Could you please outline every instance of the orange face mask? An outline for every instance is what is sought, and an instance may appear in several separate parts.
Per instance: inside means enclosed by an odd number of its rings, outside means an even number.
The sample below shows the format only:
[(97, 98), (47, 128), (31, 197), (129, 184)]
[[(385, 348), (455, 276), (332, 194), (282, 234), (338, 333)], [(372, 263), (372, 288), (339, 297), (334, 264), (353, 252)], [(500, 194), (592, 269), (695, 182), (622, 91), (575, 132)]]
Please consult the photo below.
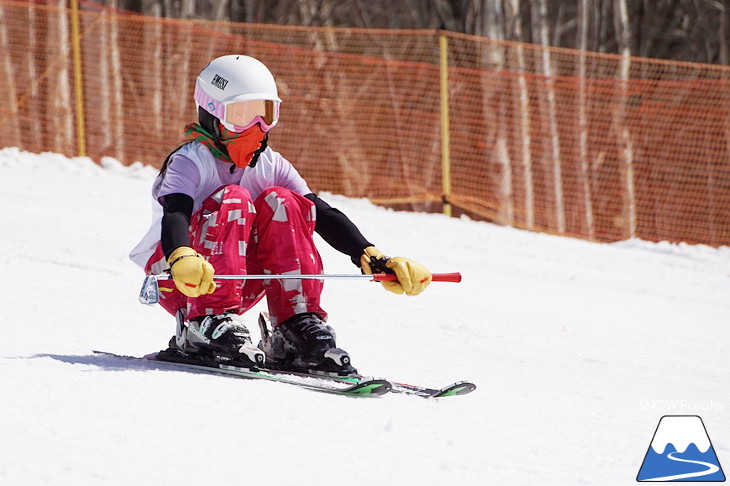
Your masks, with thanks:
[(266, 133), (262, 132), (260, 125), (256, 124), (240, 133), (227, 130), (224, 126), (220, 125), (220, 140), (225, 146), (231, 159), (237, 168), (245, 168), (250, 164), (257, 152), (266, 147), (265, 143)]

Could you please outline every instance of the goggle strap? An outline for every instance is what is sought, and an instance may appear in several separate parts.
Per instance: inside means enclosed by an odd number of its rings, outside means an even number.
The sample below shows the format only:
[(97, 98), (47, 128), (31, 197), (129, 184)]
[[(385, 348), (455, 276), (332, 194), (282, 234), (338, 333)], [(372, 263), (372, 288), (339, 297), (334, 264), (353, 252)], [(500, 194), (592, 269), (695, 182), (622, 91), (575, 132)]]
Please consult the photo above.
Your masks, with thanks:
[(203, 107), (207, 111), (217, 118), (221, 120), (225, 119), (225, 106), (210, 96), (197, 84), (196, 85), (194, 97), (199, 106)]

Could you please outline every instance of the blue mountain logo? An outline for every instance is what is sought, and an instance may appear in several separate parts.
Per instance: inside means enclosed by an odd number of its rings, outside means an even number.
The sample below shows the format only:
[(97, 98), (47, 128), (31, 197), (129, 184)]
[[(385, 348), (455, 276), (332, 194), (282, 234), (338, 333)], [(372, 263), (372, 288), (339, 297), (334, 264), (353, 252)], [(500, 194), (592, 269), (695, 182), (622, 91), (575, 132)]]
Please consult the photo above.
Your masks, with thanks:
[(658, 482), (680, 481), (695, 482), (724, 482), (726, 478), (720, 465), (703, 422), (699, 416), (664, 416), (660, 420), (637, 477), (637, 481)]

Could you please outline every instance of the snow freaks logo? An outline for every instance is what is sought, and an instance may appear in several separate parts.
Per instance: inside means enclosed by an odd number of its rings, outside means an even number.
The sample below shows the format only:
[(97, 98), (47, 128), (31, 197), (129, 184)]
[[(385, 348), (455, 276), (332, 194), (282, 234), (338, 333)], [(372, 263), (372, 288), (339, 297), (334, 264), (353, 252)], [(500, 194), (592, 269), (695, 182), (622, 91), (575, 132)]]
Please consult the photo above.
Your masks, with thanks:
[(700, 417), (695, 415), (668, 415), (661, 418), (637, 476), (637, 481), (658, 482), (678, 481), (703, 482), (722, 482), (726, 479), (704, 425)]

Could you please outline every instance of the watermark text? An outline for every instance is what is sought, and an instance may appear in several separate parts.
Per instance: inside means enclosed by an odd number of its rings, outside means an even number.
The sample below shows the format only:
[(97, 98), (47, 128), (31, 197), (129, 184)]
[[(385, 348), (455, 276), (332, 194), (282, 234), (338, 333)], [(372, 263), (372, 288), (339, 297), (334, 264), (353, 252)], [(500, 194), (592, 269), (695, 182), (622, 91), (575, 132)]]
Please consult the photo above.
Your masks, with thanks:
[(711, 401), (697, 401), (673, 399), (663, 400), (665, 399), (649, 399), (645, 400), (640, 400), (640, 409), (647, 410), (667, 412), (696, 412), (719, 411), (724, 410), (725, 405), (723, 402)]

